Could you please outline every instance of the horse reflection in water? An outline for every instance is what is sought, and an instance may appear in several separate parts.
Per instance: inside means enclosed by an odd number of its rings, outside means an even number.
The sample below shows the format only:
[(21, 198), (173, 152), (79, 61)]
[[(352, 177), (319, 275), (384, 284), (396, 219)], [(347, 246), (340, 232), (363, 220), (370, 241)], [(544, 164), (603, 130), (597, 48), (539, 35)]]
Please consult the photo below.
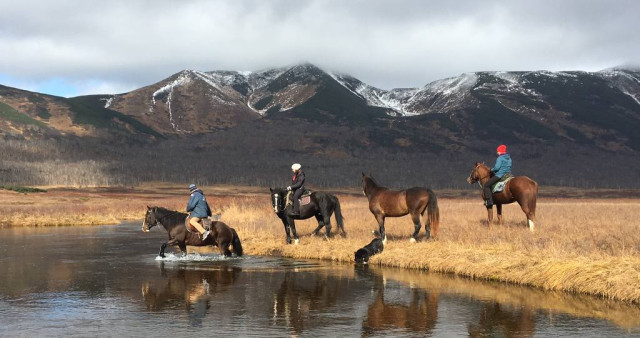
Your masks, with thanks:
[(290, 328), (292, 335), (298, 335), (311, 328), (324, 325), (311, 315), (317, 312), (325, 312), (332, 307), (339, 308), (338, 303), (348, 303), (350, 298), (349, 279), (332, 276), (323, 276), (319, 274), (309, 275), (311, 274), (302, 275), (292, 271), (287, 271), (281, 284), (274, 296), (272, 311), (272, 319), (275, 324), (283, 324)]
[(241, 268), (223, 266), (218, 270), (166, 270), (163, 263), (161, 267), (161, 275), (166, 278), (142, 282), (142, 295), (148, 311), (161, 311), (168, 307), (180, 306), (184, 301), (185, 309), (188, 313), (190, 326), (200, 326), (210, 307), (210, 302), (217, 293), (222, 292), (237, 281), (241, 272)]
[[(416, 288), (412, 288), (409, 302), (403, 302), (397, 301), (391, 302), (385, 301), (385, 284), (383, 275), (375, 274), (374, 281), (374, 290), (376, 290), (376, 296), (373, 302), (368, 306), (367, 315), (362, 324), (363, 336), (367, 336), (372, 335), (379, 331), (383, 331), (393, 329), (400, 329), (407, 332), (413, 332), (427, 335), (431, 333), (437, 322), (439, 297), (437, 293), (422, 289)], [(370, 273), (367, 265), (360, 269), (360, 274), (365, 274)]]
[(514, 311), (505, 310), (499, 303), (490, 303), (486, 304), (480, 315), (478, 323), (468, 325), (468, 332), (470, 337), (491, 337), (495, 336), (506, 337), (533, 337), (535, 332), (535, 315), (534, 311), (527, 307), (522, 307), (520, 310)]

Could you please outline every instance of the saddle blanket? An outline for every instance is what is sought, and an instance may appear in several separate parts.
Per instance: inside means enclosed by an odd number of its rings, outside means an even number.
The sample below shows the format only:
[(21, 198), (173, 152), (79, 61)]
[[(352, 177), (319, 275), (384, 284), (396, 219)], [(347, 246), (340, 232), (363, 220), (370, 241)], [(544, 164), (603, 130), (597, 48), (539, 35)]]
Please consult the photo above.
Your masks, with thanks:
[(511, 176), (507, 178), (503, 180), (502, 180), (495, 184), (492, 188), (492, 192), (495, 193), (503, 191), (505, 187), (507, 182), (514, 178), (514, 176)]
[[(303, 194), (299, 200), (300, 202), (300, 206), (303, 206), (309, 204), (311, 200), (310, 195), (311, 197), (312, 191), (307, 189)], [(293, 203), (292, 202), (292, 196), (293, 192), (289, 191), (286, 196), (286, 206), (288, 206)]]

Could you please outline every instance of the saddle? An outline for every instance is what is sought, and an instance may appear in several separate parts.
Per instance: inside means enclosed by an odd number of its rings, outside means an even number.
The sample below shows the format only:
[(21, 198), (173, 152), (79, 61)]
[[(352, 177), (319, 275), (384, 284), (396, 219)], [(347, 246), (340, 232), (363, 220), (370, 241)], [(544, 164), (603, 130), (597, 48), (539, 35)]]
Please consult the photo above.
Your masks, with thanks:
[[(218, 221), (221, 215), (217, 214), (210, 217), (201, 219), (199, 223), (201, 224), (206, 231), (211, 231), (213, 222)], [(185, 228), (190, 232), (194, 233), (198, 233), (197, 229), (194, 228), (190, 223), (191, 216), (189, 214), (185, 219)]]
[[(305, 189), (299, 200), (300, 202), (300, 206), (303, 206), (308, 204), (311, 202), (310, 195), (314, 192), (306, 188)], [(286, 203), (285, 208), (292, 204), (292, 201), (293, 191), (289, 191), (286, 196)]]
[(495, 193), (503, 191), (508, 181), (509, 181), (515, 177), (511, 173), (507, 173), (509, 174), (504, 175), (497, 183), (492, 186), (492, 193)]

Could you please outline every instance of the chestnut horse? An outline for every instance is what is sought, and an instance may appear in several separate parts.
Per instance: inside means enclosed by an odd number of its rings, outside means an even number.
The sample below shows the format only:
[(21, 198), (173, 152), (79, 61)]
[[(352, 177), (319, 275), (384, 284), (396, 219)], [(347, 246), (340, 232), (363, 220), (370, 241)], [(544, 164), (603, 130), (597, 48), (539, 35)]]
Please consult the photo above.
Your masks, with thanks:
[[(493, 193), (493, 200), (497, 210), (497, 216), (499, 224), (502, 225), (502, 205), (517, 202), (521, 207), (527, 218), (527, 223), (531, 231), (534, 231), (535, 225), (535, 218), (536, 204), (538, 189), (538, 184), (527, 176), (517, 176), (507, 182), (502, 192)], [(476, 162), (474, 168), (467, 180), (470, 185), (478, 182), (482, 188), (489, 179), (493, 175), (485, 164)], [(493, 218), (493, 212), (492, 208), (487, 208), (488, 214), (488, 222), (489, 228), (492, 224)], [(484, 201), (484, 192), (482, 196)]]
[(426, 237), (428, 240), (431, 236), (431, 226), (433, 226), (433, 236), (436, 238), (439, 226), (439, 210), (435, 193), (430, 189), (420, 187), (416, 187), (398, 191), (394, 191), (379, 185), (373, 178), (362, 173), (362, 183), (363, 191), (369, 202), (369, 208), (375, 217), (379, 225), (380, 236), (386, 243), (386, 237), (384, 223), (386, 217), (402, 217), (410, 213), (414, 224), (414, 231), (410, 242), (416, 242), (421, 226), (420, 216), (424, 216), (425, 210), (428, 214), (425, 225)]

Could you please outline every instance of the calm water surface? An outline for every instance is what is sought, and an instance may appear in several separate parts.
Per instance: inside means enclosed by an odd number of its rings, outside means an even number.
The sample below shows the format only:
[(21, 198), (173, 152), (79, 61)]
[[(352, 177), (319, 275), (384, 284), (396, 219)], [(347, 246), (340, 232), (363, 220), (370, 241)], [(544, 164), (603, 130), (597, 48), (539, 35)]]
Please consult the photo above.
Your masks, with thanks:
[(157, 259), (156, 254), (166, 235), (161, 228), (143, 235), (138, 224), (124, 224), (119, 226), (40, 229), (0, 229), (0, 336), (56, 336), (69, 335), (92, 336), (210, 335), (261, 336), (420, 336), (457, 337), (461, 336), (516, 337), (578, 336), (587, 337), (640, 336), (640, 310), (634, 306), (587, 297), (543, 292), (533, 289), (470, 281), (465, 279), (418, 272), (276, 258), (250, 257), (224, 259), (215, 254), (170, 255), (164, 260)]

